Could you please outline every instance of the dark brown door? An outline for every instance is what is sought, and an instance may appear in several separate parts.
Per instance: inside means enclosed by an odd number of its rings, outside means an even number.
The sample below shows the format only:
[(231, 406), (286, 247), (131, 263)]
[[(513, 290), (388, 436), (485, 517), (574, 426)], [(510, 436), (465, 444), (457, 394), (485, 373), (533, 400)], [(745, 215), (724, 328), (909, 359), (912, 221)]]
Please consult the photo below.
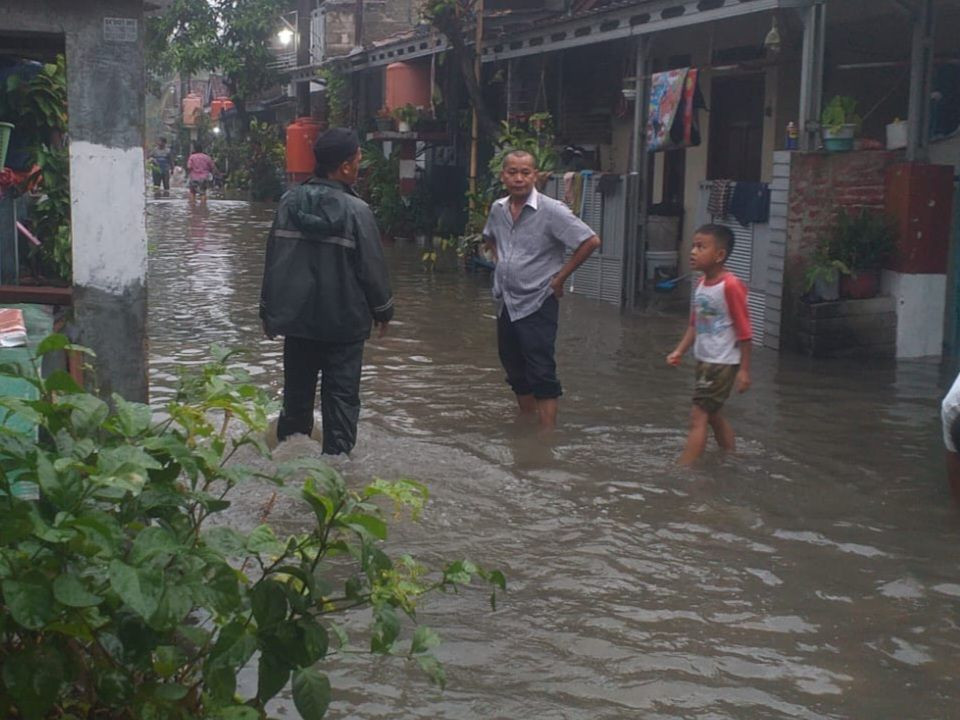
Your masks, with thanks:
[(741, 181), (759, 181), (761, 176), (761, 162), (763, 137), (765, 78), (761, 74), (735, 77), (717, 77), (712, 80), (709, 117), (710, 129), (708, 159), (708, 179), (729, 179)]

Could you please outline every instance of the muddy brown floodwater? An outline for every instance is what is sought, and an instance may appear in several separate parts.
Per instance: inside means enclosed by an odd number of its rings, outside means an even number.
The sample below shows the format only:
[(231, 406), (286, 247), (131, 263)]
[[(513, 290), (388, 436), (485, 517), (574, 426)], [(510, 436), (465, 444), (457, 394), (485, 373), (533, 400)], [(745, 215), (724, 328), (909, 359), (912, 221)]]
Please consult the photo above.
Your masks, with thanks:
[[(433, 497), (419, 525), (400, 524), (391, 537), (392, 548), (429, 560), (467, 556), (508, 575), (509, 591), (492, 614), (482, 593), (441, 596), (423, 606), (421, 621), (439, 630), (449, 683), (442, 693), (402, 660), (352, 656), (327, 666), (336, 692), (331, 718), (520, 719), (951, 718), (960, 716), (960, 524), (945, 489), (937, 403), (949, 381), (937, 364), (817, 361), (756, 351), (753, 390), (728, 406), (741, 451), (728, 459), (711, 450), (700, 468), (686, 473), (671, 466), (682, 447), (692, 379), (689, 360), (679, 372), (663, 363), (684, 328), (677, 314), (629, 315), (578, 296), (562, 300), (558, 357), (566, 393), (561, 404), (561, 428), (548, 446), (515, 416), (496, 356), (494, 314), (486, 275), (423, 272), (415, 247), (387, 247), (399, 310), (390, 336), (366, 346), (360, 442), (344, 471), (352, 481), (409, 474), (429, 485)], [(169, 396), (178, 367), (204, 362), (210, 343), (245, 348), (248, 369), (278, 396), (281, 382), (281, 345), (263, 338), (256, 315), (264, 239), (272, 217), (271, 206), (213, 199), (202, 209), (176, 195), (149, 204), (151, 377), (154, 402)], [(276, 711), (296, 716), (288, 701)]]

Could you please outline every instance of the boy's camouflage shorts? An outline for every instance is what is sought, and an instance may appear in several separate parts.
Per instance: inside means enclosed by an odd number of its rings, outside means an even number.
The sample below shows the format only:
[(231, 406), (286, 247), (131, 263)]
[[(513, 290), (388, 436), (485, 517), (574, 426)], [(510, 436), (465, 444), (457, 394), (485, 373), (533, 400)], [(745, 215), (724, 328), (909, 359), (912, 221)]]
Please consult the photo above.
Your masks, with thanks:
[(729, 396), (734, 386), (739, 367), (739, 365), (729, 365), (709, 363), (698, 361), (696, 365), (693, 403), (712, 415), (720, 410)]

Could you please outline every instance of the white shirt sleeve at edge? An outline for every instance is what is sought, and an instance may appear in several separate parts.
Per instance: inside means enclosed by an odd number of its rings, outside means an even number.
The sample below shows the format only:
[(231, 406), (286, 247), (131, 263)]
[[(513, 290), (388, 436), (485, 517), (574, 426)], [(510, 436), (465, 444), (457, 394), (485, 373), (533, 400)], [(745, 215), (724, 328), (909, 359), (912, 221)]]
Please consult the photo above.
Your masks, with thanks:
[(958, 448), (954, 444), (951, 435), (951, 426), (960, 416), (960, 376), (959, 374), (952, 386), (943, 400), (941, 407), (941, 415), (943, 430), (944, 443), (947, 450), (954, 453), (958, 452)]

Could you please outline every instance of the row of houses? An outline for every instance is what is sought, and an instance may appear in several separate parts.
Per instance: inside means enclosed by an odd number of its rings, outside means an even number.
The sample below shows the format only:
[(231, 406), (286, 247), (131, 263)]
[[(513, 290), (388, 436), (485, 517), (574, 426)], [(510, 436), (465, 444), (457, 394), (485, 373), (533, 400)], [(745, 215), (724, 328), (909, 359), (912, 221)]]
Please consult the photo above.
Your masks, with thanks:
[[(585, 193), (598, 192), (602, 175), (616, 175), (596, 202), (583, 202), (583, 212), (603, 234), (604, 248), (574, 279), (575, 289), (629, 307), (642, 303), (653, 276), (645, 261), (662, 262), (664, 228), (679, 258), (687, 257), (690, 230), (709, 219), (730, 224), (739, 240), (733, 268), (747, 282), (758, 341), (774, 349), (918, 357), (957, 353), (960, 348), (960, 299), (956, 290), (958, 227), (953, 203), (960, 148), (960, 1), (948, 0), (486, 0), (479, 50), (484, 97), (501, 119), (545, 110), (554, 116), (559, 146), (579, 146), (589, 159)], [(384, 26), (377, 37), (363, 31), (364, 18), (384, 8), (384, 3), (326, 1), (312, 6), (313, 56), (288, 70), (292, 82), (314, 78), (319, 67), (334, 66), (351, 78), (354, 116), (361, 126), (385, 102), (388, 67), (401, 63), (419, 69), (447, 92), (457, 73), (442, 59), (451, 52), (447, 38), (422, 24), (389, 34), (412, 13), (413, 2), (391, 2), (397, 24)], [(848, 311), (868, 318), (819, 324), (834, 336), (813, 338), (801, 299), (805, 292), (804, 273), (817, 243), (843, 207), (888, 211), (899, 223), (899, 252), (883, 273), (883, 297)], [(700, 143), (679, 141), (662, 150), (647, 134), (652, 82), (671, 69), (697, 80), (704, 107), (698, 112)], [(863, 121), (854, 150), (837, 154), (821, 150), (821, 108), (835, 96), (853, 97)], [(742, 222), (708, 202), (721, 179), (769, 193), (769, 203)], [(468, 133), (453, 133), (441, 153), (466, 166)], [(887, 125), (908, 138), (905, 147), (887, 143)], [(456, 102), (467, 107), (462, 88)]]

